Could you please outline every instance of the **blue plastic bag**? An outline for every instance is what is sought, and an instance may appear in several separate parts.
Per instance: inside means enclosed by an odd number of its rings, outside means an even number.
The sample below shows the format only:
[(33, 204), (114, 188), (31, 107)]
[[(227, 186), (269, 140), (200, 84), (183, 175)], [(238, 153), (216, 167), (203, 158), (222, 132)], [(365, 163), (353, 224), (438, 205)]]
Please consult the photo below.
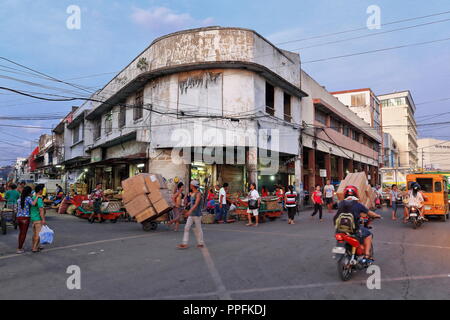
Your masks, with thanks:
[(51, 229), (46, 225), (44, 225), (41, 230), (39, 234), (41, 244), (51, 244), (53, 241), (54, 235), (54, 231)]

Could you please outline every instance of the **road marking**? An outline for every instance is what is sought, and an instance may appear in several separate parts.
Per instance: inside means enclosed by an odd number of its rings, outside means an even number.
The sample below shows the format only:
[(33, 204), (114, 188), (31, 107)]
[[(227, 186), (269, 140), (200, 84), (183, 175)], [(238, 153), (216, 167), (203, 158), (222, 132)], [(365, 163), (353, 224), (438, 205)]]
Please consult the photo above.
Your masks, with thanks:
[[(228, 293), (231, 294), (240, 294), (255, 293), (275, 291), (307, 289), (328, 287), (337, 286), (362, 285), (366, 285), (366, 280), (351, 280), (353, 281), (343, 282), (344, 281), (337, 282), (319, 283), (296, 285), (269, 287), (247, 289), (229, 290)], [(417, 280), (415, 281), (423, 280), (438, 279), (449, 278), (450, 276), (449, 274), (439, 274), (437, 275), (409, 276), (410, 277), (400, 277), (381, 279), (381, 283), (391, 282), (410, 281)], [(184, 295), (159, 297), (152, 298), (150, 299), (170, 300), (187, 299), (195, 298), (208, 297), (218, 295), (218, 292), (209, 292), (205, 293), (193, 294)]]
[[(333, 237), (328, 238), (322, 237), (306, 237), (301, 234), (288, 234), (280, 232), (257, 231), (253, 231), (248, 229), (242, 230), (218, 229), (214, 229), (210, 228), (211, 231), (229, 232), (250, 233), (256, 234), (273, 235), (279, 235), (289, 237), (303, 238), (304, 239), (315, 240), (334, 241)], [(450, 250), (450, 246), (441, 246), (424, 244), (408, 243), (381, 241), (374, 240), (374, 243), (394, 245), (401, 245), (415, 247), (433, 248), (436, 249)]]
[[(137, 236), (133, 236), (127, 237), (117, 238), (88, 242), (65, 246), (52, 248), (47, 248), (42, 252), (49, 252), (62, 250), (67, 249), (82, 247), (100, 244), (120, 241), (136, 239), (151, 237), (156, 235), (158, 233), (152, 233), (154, 234), (149, 234)], [(33, 254), (30, 252), (26, 252), (28, 253), (20, 254), (14, 254), (3, 256), (0, 257), (0, 260), (30, 255)]]
[(217, 294), (221, 300), (232, 300), (230, 295), (228, 291), (227, 291), (218, 271), (216, 267), (208, 249), (205, 244), (205, 246), (201, 250), (208, 269), (213, 280), (217, 288)]

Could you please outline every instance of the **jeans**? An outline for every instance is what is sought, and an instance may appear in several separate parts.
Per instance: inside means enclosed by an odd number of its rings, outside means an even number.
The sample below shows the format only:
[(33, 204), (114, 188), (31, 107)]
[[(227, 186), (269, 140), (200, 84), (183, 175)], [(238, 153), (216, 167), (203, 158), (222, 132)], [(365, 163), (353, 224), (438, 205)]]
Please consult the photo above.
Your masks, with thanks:
[(315, 216), (319, 211), (319, 218), (322, 219), (323, 211), (322, 204), (317, 204), (317, 202), (314, 206), (314, 211), (312, 215), (313, 216)]
[(203, 235), (202, 226), (201, 228), (202, 220), (201, 222), (202, 217), (200, 216), (189, 216), (186, 223), (184, 231), (183, 244), (187, 245), (189, 241), (189, 233), (192, 226), (195, 222), (195, 226), (194, 233), (197, 238), (197, 243), (200, 245), (204, 245)]
[(227, 217), (229, 208), (228, 205), (224, 204), (221, 209), (219, 205), (216, 205), (216, 221), (218, 221), (222, 220), (225, 222), (227, 221)]

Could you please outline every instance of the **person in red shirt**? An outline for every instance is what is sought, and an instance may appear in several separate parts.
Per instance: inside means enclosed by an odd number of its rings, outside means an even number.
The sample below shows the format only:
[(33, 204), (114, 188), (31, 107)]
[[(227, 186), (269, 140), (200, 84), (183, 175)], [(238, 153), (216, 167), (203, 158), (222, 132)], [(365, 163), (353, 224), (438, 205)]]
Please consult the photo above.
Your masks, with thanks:
[(263, 198), (265, 197), (269, 197), (267, 196), (269, 195), (266, 187), (264, 185), (262, 188), (261, 195)]
[(323, 195), (321, 191), (321, 186), (319, 185), (317, 185), (312, 195), (312, 200), (314, 204), (314, 211), (312, 215), (311, 216), (311, 220), (319, 211), (319, 216), (320, 222), (323, 222), (323, 217), (322, 219), (323, 213), (323, 207), (322, 209), (323, 203)]

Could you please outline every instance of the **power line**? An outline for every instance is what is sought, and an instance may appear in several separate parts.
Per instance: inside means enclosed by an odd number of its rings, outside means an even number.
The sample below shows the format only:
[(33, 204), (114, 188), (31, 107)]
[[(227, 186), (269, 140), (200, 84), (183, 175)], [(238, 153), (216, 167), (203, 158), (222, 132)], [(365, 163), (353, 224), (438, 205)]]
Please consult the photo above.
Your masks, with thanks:
[(450, 40), (450, 38), (443, 38), (445, 39), (441, 39), (429, 41), (410, 44), (398, 46), (379, 49), (349, 54), (324, 58), (313, 60), (303, 62), (303, 64), (307, 64), (326, 61), (343, 58), (362, 55), (373, 53), (388, 51), (398, 49), (416, 46), (441, 42)]
[[(335, 32), (324, 34), (313, 36), (306, 38), (297, 39), (278, 43), (275, 44), (277, 45), (283, 45), (291, 43), (304, 41), (321, 38), (337, 35), (353, 32), (359, 31), (366, 30), (368, 29), (366, 25), (365, 27), (357, 28), (352, 29), (343, 31)], [(441, 12), (433, 14), (422, 16), (394, 21), (393, 21), (383, 24), (383, 26), (391, 25), (410, 21), (428, 18), (431, 17), (443, 15), (450, 13), (450, 11), (443, 11), (445, 12)]]

